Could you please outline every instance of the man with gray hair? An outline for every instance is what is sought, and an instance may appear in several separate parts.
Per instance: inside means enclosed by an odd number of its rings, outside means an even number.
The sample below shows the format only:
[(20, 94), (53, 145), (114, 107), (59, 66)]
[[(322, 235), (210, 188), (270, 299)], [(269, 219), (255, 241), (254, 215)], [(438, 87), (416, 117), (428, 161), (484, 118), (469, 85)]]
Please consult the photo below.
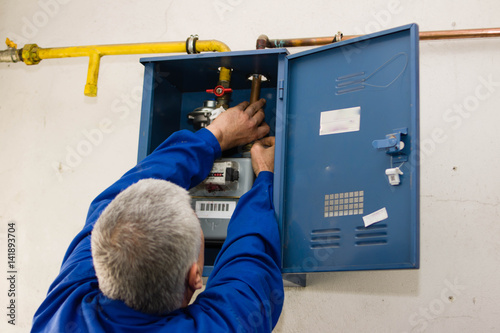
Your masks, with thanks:
[[(282, 307), (284, 295), (280, 266), (280, 246), (279, 233), (272, 203), (272, 184), (274, 165), (274, 137), (263, 138), (269, 131), (269, 126), (264, 123), (263, 99), (250, 105), (246, 101), (224, 112), (207, 127), (194, 133), (185, 130), (174, 133), (152, 153), (96, 198), (91, 204), (85, 226), (72, 242), (65, 256), (59, 275), (51, 286), (47, 297), (35, 314), (32, 331), (59, 332), (270, 332), (277, 323)], [(199, 221), (191, 207), (187, 190), (199, 184), (209, 173), (215, 159), (219, 158), (222, 151), (259, 139), (251, 149), (253, 168), (257, 177), (251, 190), (241, 198), (231, 219), (224, 244), (217, 258), (205, 290), (189, 305), (194, 292), (202, 287), (202, 273), (204, 261), (204, 240)]]

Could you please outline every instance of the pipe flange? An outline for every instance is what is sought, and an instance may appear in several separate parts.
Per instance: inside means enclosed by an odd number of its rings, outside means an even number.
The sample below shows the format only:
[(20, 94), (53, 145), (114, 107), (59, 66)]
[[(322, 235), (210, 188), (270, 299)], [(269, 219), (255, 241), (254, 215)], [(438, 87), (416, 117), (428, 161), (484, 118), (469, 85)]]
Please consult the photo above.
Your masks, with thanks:
[(192, 35), (186, 39), (186, 52), (189, 54), (195, 54), (200, 53), (200, 52), (196, 50), (196, 42), (198, 39), (198, 35)]

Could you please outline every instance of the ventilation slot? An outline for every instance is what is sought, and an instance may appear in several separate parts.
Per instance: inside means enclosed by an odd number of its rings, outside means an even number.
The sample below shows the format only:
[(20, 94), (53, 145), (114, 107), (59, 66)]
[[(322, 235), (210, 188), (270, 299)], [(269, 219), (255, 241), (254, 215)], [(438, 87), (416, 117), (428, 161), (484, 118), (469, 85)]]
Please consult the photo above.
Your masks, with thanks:
[(355, 237), (359, 238), (363, 238), (380, 237), (386, 237), (387, 235), (387, 233), (385, 232), (379, 232), (377, 233), (371, 233), (359, 234)]
[(336, 241), (340, 239), (340, 236), (313, 236), (312, 239), (312, 241)]
[(338, 243), (326, 243), (322, 244), (311, 244), (311, 249), (328, 248), (336, 248), (340, 247), (340, 244)]
[(365, 228), (364, 226), (357, 227), (355, 228), (356, 232), (355, 239), (356, 237), (355, 245), (358, 246), (387, 245), (387, 225), (383, 224), (377, 225), (376, 224)]
[(374, 224), (367, 227), (363, 226), (356, 227), (355, 231), (366, 231), (370, 230), (370, 231), (374, 230), (385, 229), (387, 228), (387, 225), (385, 224)]
[(340, 229), (336, 228), (332, 228), (330, 229), (319, 229), (311, 231), (311, 235), (313, 236), (318, 234), (331, 233), (339, 233), (340, 231)]
[(374, 241), (360, 241), (356, 242), (356, 245), (359, 246), (363, 246), (380, 245), (386, 245), (387, 243), (387, 241), (386, 240), (382, 240), (378, 241), (372, 240)]
[(311, 249), (331, 248), (335, 248), (340, 247), (340, 229), (336, 228), (331, 228), (329, 229), (319, 229), (311, 231), (311, 246), (310, 244)]

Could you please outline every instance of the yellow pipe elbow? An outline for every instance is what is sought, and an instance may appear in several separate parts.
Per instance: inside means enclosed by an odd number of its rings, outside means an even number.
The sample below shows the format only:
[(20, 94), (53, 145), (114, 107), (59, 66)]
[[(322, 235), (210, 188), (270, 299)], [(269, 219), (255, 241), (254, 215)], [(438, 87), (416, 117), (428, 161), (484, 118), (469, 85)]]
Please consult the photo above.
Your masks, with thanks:
[[(216, 40), (210, 40), (206, 41), (196, 41), (196, 51), (199, 52), (213, 51), (220, 52), (229, 52), (230, 48), (224, 43)], [(220, 71), (219, 78), (219, 82), (227, 81), (228, 85), (231, 78), (231, 70), (227, 68), (222, 67)]]
[(98, 76), (100, 64), (100, 60), (101, 56), (98, 54), (92, 54), (89, 58), (89, 65), (88, 70), (87, 79), (84, 91), (84, 95), (90, 97), (97, 97), (97, 86)]
[(213, 51), (218, 52), (228, 52), (231, 50), (230, 49), (225, 43), (215, 40), (202, 41), (198, 40), (196, 43), (196, 51), (201, 52)]

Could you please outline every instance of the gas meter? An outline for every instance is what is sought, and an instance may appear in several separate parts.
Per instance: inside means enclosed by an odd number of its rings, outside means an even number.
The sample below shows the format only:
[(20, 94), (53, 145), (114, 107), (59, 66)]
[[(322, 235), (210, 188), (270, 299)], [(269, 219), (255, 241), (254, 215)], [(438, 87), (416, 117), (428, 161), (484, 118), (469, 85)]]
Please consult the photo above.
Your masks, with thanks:
[(250, 158), (224, 158), (214, 162), (213, 168), (206, 179), (197, 186), (190, 190), (190, 194), (193, 198), (192, 202), (193, 208), (199, 219), (204, 233), (205, 240), (212, 243), (223, 242), (226, 237), (228, 224), (233, 212), (240, 197), (252, 188), (254, 176)]

